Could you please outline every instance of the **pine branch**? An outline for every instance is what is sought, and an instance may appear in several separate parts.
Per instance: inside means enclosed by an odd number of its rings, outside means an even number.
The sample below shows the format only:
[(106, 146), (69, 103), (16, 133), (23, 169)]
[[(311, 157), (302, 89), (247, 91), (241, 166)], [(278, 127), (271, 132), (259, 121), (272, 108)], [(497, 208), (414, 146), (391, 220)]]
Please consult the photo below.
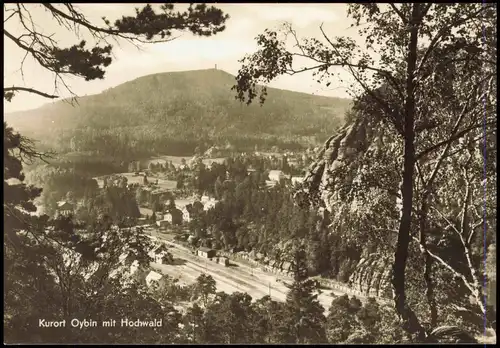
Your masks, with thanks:
[(53, 99), (59, 98), (59, 96), (46, 93), (32, 88), (20, 87), (6, 87), (8, 88), (4, 88), (4, 96), (8, 93), (13, 93), (17, 91), (22, 91), (31, 93), (39, 95), (46, 98)]

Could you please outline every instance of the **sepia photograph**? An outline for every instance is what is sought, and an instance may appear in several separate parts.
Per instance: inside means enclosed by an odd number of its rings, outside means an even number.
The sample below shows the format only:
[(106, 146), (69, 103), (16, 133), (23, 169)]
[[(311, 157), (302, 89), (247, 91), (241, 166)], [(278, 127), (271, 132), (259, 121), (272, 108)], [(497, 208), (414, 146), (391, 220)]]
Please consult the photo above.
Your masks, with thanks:
[(4, 344), (143, 344), (289, 345), (344, 344), (496, 344), (497, 74), (497, 6), (495, 2), (455, 3), (17, 3), (4, 3), (4, 249)]

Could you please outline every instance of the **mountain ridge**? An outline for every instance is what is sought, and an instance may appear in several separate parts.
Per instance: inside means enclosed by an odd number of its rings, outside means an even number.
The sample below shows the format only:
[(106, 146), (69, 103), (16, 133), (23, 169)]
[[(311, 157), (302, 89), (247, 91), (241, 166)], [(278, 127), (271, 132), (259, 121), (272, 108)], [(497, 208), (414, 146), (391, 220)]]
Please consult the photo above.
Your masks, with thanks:
[[(116, 136), (124, 138), (120, 141), (142, 142), (148, 135), (152, 138), (164, 137), (196, 143), (242, 142), (259, 144), (260, 140), (267, 139), (262, 143), (272, 142), (319, 143), (342, 123), (344, 113), (350, 108), (350, 99), (321, 96), (275, 88), (268, 88), (268, 101), (263, 105), (246, 105), (237, 101), (231, 88), (235, 83), (235, 77), (230, 73), (216, 69), (202, 69), (198, 70), (165, 72), (141, 76), (99, 93), (78, 98), (78, 104), (73, 106), (63, 100), (46, 104), (36, 109), (12, 112), (4, 115), (4, 119), (17, 130), (54, 147), (59, 151), (95, 151), (97, 144), (89, 145), (89, 139), (104, 136)], [(153, 146), (152, 152), (163, 152), (164, 144), (152, 144), (149, 138), (148, 143)]]

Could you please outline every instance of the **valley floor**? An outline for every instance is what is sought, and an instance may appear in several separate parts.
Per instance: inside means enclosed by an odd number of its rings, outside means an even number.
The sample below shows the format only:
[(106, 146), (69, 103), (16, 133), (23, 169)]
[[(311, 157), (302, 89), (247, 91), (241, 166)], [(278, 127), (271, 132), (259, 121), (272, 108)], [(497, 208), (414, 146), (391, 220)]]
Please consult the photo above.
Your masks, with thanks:
[[(294, 280), (290, 277), (279, 276), (245, 264), (231, 260), (231, 265), (227, 267), (225, 266), (193, 254), (191, 250), (182, 246), (172, 242), (172, 236), (155, 231), (151, 231), (151, 235), (164, 240), (168, 241), (171, 247), (169, 250), (177, 261), (175, 265), (152, 264), (153, 268), (158, 270), (165, 274), (179, 279), (179, 282), (186, 285), (194, 283), (199, 275), (204, 273), (212, 276), (216, 282), (217, 291), (222, 291), (227, 293), (240, 292), (248, 293), (254, 299), (258, 299), (269, 294), (274, 300), (281, 301), (285, 301), (286, 295), (289, 290), (285, 284), (291, 284)], [(332, 292), (337, 296), (345, 294), (345, 292), (330, 289), (324, 291), (319, 295), (318, 299), (325, 309), (325, 313), (330, 306), (333, 299)], [(360, 300), (366, 300), (361, 297)]]

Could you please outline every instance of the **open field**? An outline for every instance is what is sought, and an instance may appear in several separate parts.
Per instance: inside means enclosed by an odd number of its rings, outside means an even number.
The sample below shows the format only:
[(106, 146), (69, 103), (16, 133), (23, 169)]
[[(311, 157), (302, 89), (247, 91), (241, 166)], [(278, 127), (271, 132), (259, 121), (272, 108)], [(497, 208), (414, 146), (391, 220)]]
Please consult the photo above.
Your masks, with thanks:
[(157, 164), (159, 163), (164, 164), (171, 161), (172, 163), (175, 167), (179, 167), (182, 163), (183, 158), (187, 163), (192, 157), (180, 156), (170, 156), (166, 155), (164, 156), (160, 156), (152, 158), (146, 161), (144, 161), (144, 163), (147, 167), (151, 163)]
[[(164, 190), (172, 190), (176, 188), (176, 186), (177, 182), (172, 180), (167, 180), (159, 178), (153, 177), (148, 177), (149, 182), (157, 183), (155, 182), (158, 181), (158, 188)], [(143, 176), (135, 176), (134, 173), (121, 173), (117, 174), (123, 176), (127, 178), (129, 184), (133, 184), (137, 183), (142, 185), (143, 183)]]
[[(158, 189), (163, 190), (172, 190), (176, 188), (177, 182), (172, 180), (167, 180), (159, 178), (153, 177), (148, 177), (149, 182), (157, 183), (155, 182), (158, 181)], [(129, 184), (138, 184), (142, 185), (144, 180), (143, 176), (138, 176), (133, 173), (128, 172), (124, 173), (118, 173), (114, 174), (126, 177)], [(102, 188), (104, 182), (102, 177), (95, 177), (94, 179), (96, 180), (100, 188)]]
[(176, 208), (181, 209), (184, 207), (189, 204), (192, 204), (197, 200), (193, 197), (191, 198), (175, 199)]
[[(183, 209), (186, 205), (191, 204), (195, 202), (195, 198), (185, 198), (181, 199), (175, 199), (175, 203), (177, 208), (179, 209)], [(145, 216), (146, 215), (151, 216), (153, 212), (150, 208), (144, 207), (139, 207), (139, 208), (141, 215)]]

